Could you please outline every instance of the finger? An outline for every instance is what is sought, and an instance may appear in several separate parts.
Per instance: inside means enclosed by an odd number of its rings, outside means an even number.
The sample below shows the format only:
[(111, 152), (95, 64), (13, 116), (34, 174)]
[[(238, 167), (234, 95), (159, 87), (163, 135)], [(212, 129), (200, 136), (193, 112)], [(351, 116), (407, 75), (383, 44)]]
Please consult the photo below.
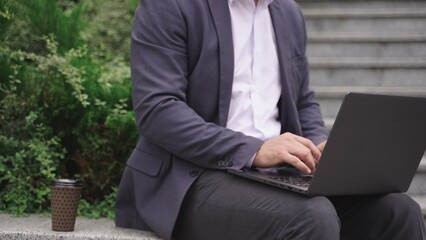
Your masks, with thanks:
[(299, 136), (295, 135), (295, 137), (294, 139), (305, 146), (305, 147), (309, 148), (313, 155), (315, 159), (315, 161), (316, 163), (319, 159), (321, 155), (321, 152), (315, 144), (310, 140), (306, 138)]
[(314, 172), (316, 168), (316, 161), (310, 149), (299, 143), (296, 143), (299, 145), (294, 145), (289, 148), (289, 153), (293, 155), (303, 162), (303, 163), (309, 167), (312, 172)]
[(293, 166), (298, 169), (305, 174), (311, 174), (312, 172), (312, 170), (302, 161), (297, 157), (293, 155), (289, 154), (285, 157), (286, 159), (286, 163), (287, 163)]
[(295, 139), (300, 143), (311, 150), (312, 154), (315, 158), (317, 161), (320, 158), (321, 154), (320, 150), (315, 145), (312, 141), (306, 138), (299, 136), (296, 135)]
[(320, 151), (322, 153), (325, 147), (326, 143), (326, 141), (324, 141), (318, 145), (318, 148)]

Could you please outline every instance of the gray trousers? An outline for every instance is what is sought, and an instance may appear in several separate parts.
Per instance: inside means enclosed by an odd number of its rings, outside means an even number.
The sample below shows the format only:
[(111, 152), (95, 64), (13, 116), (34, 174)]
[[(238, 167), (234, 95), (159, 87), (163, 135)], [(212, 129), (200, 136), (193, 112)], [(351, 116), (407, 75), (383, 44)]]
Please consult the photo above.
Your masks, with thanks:
[(370, 240), (391, 240), (395, 239), (408, 240), (419, 240), (426, 239), (425, 228), (421, 211), (419, 205), (406, 195), (402, 194), (392, 194), (368, 196), (317, 197), (309, 198), (299, 194), (275, 188), (259, 183), (234, 176), (222, 171), (209, 171), (203, 173), (189, 191), (184, 201), (174, 232), (174, 238), (181, 240), (266, 240), (272, 239), (282, 240), (286, 239), (299, 240), (335, 240), (339, 239)]

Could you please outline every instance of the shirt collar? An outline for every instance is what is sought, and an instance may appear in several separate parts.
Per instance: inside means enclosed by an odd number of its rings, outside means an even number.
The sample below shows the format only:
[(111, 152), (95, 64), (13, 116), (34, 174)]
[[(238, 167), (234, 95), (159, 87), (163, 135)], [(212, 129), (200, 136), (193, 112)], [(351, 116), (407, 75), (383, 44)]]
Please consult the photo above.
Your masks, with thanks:
[[(258, 0), (261, 1), (265, 1), (267, 4), (268, 5), (274, 0)], [(235, 1), (239, 1), (237, 0), (228, 0), (229, 5), (230, 5)]]

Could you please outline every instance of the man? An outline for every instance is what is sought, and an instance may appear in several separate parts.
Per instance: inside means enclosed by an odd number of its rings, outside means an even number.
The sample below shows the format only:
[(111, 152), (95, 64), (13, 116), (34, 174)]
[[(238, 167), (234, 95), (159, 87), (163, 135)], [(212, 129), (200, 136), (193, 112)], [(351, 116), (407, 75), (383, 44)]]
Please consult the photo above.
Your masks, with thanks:
[(422, 216), (418, 205), (405, 195), (393, 194), (378, 196), (335, 197), (307, 197), (239, 178), (226, 173), (229, 168), (240, 169), (244, 167), (269, 167), (290, 164), (307, 174), (314, 171), (327, 137), (318, 105), (308, 87), (308, 67), (305, 54), (306, 32), (303, 17), (297, 5), (292, 0), (142, 0), (136, 12), (132, 32), (131, 62), (133, 86), (133, 101), (137, 123), (141, 136), (124, 172), (116, 202), (116, 226), (153, 231), (165, 239), (234, 239), (424, 239), (425, 233)]

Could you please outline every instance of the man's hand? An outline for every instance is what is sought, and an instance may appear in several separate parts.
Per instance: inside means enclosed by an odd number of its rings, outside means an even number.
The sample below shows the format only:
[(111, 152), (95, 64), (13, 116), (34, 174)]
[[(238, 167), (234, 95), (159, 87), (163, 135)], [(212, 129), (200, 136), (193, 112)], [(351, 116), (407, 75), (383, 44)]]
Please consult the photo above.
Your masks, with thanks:
[(316, 146), (308, 139), (296, 135), (291, 133), (284, 133), (284, 134), (266, 141), (261, 147), (257, 153), (252, 166), (263, 168), (274, 167), (282, 165), (286, 163), (292, 165), (306, 174), (310, 174), (314, 172), (316, 168), (316, 165), (320, 157), (321, 153), (320, 149)]
[(324, 141), (318, 145), (317, 146), (321, 153), (323, 152), (325, 146), (327, 141)]

